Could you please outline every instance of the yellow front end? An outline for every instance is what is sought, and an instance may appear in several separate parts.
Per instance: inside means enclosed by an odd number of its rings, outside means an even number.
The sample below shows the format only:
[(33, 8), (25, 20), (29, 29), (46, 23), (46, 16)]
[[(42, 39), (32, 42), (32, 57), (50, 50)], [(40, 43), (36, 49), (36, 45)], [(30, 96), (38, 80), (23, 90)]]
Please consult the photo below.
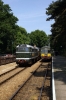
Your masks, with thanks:
[(51, 54), (50, 53), (46, 54), (42, 53), (41, 56), (42, 59), (51, 59)]

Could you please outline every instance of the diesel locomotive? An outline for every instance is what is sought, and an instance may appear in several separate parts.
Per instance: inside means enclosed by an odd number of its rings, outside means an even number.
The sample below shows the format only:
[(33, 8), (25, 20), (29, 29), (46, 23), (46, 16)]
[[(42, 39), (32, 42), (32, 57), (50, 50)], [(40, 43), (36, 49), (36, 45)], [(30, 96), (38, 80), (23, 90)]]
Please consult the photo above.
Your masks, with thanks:
[(40, 59), (40, 49), (38, 47), (29, 45), (27, 44), (23, 44), (16, 46), (16, 63), (19, 64), (20, 67), (21, 65), (26, 63), (31, 64), (35, 62)]
[(51, 60), (52, 58), (52, 56), (51, 51), (49, 46), (43, 46), (41, 49), (41, 59), (44, 60)]

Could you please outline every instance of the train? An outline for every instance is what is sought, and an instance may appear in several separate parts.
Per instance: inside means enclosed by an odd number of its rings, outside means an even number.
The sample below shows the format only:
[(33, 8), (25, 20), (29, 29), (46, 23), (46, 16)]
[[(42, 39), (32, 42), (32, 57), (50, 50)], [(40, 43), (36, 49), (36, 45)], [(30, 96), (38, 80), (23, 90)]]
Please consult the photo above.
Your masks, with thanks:
[(52, 60), (52, 55), (51, 51), (50, 46), (45, 46), (41, 47), (41, 59), (44, 60)]
[(16, 63), (19, 64), (20, 67), (21, 65), (26, 63), (31, 64), (39, 60), (40, 58), (40, 49), (38, 47), (26, 44), (19, 44), (21, 45), (17, 45), (16, 48)]

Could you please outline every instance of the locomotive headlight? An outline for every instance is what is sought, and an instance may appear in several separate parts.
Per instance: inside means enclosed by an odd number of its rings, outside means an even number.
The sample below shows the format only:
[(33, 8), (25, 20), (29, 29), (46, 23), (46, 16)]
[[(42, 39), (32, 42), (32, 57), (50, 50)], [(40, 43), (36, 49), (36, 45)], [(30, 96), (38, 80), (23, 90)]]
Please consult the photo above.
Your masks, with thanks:
[(41, 54), (41, 56), (45, 56), (45, 54)]
[(48, 56), (49, 57), (52, 55), (49, 53)]

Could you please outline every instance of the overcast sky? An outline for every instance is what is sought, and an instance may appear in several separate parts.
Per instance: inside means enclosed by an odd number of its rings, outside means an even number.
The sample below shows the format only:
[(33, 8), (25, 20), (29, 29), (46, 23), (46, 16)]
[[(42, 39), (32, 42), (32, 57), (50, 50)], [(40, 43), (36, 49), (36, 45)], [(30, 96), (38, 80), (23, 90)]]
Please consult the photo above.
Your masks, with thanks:
[(46, 8), (48, 8), (50, 3), (52, 3), (52, 1), (58, 1), (56, 0), (1, 0), (5, 3), (3, 4), (9, 4), (10, 7), (13, 13), (19, 20), (17, 23), (18, 25), (26, 29), (27, 32), (29, 33), (38, 29), (41, 30), (43, 30), (47, 35), (52, 33), (50, 31), (51, 29), (51, 24), (55, 23), (53, 22), (55, 21), (46, 21), (46, 20), (48, 16), (46, 14)]

